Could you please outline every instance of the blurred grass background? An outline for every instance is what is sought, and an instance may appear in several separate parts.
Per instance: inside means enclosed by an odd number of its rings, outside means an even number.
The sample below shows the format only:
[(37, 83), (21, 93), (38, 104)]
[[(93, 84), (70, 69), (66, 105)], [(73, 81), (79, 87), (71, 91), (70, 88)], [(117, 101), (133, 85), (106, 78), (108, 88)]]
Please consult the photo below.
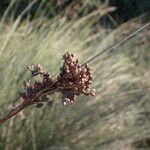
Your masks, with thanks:
[[(100, 57), (91, 63), (95, 77), (93, 87), (97, 89), (96, 97), (88, 97), (82, 96), (72, 105), (65, 107), (61, 105), (59, 95), (53, 95), (51, 98), (54, 102), (52, 107), (45, 106), (44, 108), (38, 109), (32, 106), (5, 123), (0, 128), (0, 149), (11, 150), (24, 150), (28, 149), (39, 150), (54, 150), (87, 149), (94, 150), (98, 149), (107, 150), (133, 150), (137, 149), (146, 150), (150, 149), (150, 49), (149, 37), (150, 33), (149, 27), (126, 43)], [(17, 100), (17, 94), (22, 88), (22, 81), (27, 78), (28, 74), (26, 67), (27, 65), (41, 63), (53, 76), (58, 72), (62, 62), (62, 55), (67, 51), (74, 52), (79, 59), (81, 63), (93, 55), (107, 47), (111, 44), (126, 36), (149, 21), (149, 8), (150, 4), (149, 0), (140, 1), (136, 0), (132, 1), (109, 1), (87, 0), (78, 1), (66, 0), (44, 0), (40, 1), (36, 0), (7, 0), (9, 1), (0, 0), (0, 11), (1, 16), (0, 25), (0, 94), (0, 117), (3, 117)]]

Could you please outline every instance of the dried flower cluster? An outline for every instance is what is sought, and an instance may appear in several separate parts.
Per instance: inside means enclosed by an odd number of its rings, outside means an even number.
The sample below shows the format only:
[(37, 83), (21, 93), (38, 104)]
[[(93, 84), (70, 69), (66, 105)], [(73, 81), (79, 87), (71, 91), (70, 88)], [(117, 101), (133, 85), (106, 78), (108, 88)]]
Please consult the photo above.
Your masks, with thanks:
[[(28, 66), (28, 70), (30, 71), (31, 75), (31, 76), (28, 81), (23, 81), (24, 91), (19, 93), (20, 97), (23, 99), (22, 103), (9, 112), (4, 118), (0, 120), (0, 125), (8, 119), (15, 115), (28, 106), (35, 104), (38, 107), (42, 107), (44, 103), (47, 103), (48, 105), (52, 105), (52, 101), (49, 100), (49, 96), (55, 93), (56, 92), (62, 93), (62, 104), (65, 105), (68, 103), (72, 103), (76, 100), (79, 95), (83, 94), (87, 96), (90, 95), (94, 96), (95, 94), (95, 90), (90, 88), (93, 80), (91, 69), (87, 64), (83, 66), (82, 66), (78, 63), (78, 59), (75, 58), (73, 54), (72, 54), (68, 52), (62, 56), (64, 61), (63, 65), (60, 69), (60, 72), (56, 78), (54, 80), (52, 77), (48, 72), (44, 71), (41, 65), (39, 65), (41, 64)], [(36, 76), (39, 76), (41, 80), (37, 80)]]
[[(93, 76), (91, 70), (91, 68), (86, 64), (85, 66), (81, 67), (82, 66), (78, 63), (78, 59), (75, 58), (73, 54), (72, 54), (68, 52), (67, 53), (63, 55), (64, 62), (62, 68), (61, 66), (60, 72), (56, 79), (54, 80), (51, 75), (47, 72), (45, 72), (40, 64), (36, 65), (28, 66), (29, 71), (30, 69), (31, 74), (31, 78), (35, 78), (34, 77), (39, 75), (42, 80), (40, 81), (35, 80), (32, 84), (32, 82), (30, 79), (28, 82), (24, 81), (24, 87), (25, 91), (20, 93), (20, 95), (24, 100), (33, 99), (34, 97), (34, 103), (36, 103), (38, 107), (42, 106), (43, 101), (44, 102), (48, 102), (49, 100), (48, 96), (49, 96), (55, 92), (61, 92), (62, 94), (62, 104), (65, 105), (68, 103), (73, 103), (80, 94), (89, 95), (95, 95), (95, 90), (91, 89), (90, 85), (92, 84)], [(43, 89), (48, 89), (40, 94), (42, 95), (37, 96), (40, 91), (45, 90)]]
[(57, 78), (59, 82), (58, 83), (58, 90), (63, 94), (62, 98), (62, 102), (65, 106), (67, 102), (71, 102), (72, 104), (75, 100), (76, 101), (77, 96), (81, 94), (88, 95), (95, 95), (95, 90), (91, 89), (90, 85), (91, 85), (93, 78), (92, 71), (91, 73), (91, 68), (87, 65), (86, 65), (82, 67), (81, 66), (78, 62), (78, 59), (75, 58), (73, 54), (67, 53), (63, 56), (64, 61), (63, 66), (60, 70), (61, 71), (58, 77)]
[[(24, 92), (20, 92), (20, 96), (25, 100), (26, 100), (30, 99), (35, 98), (34, 101), (37, 105), (37, 107), (39, 107), (43, 105), (42, 102), (48, 102), (49, 98), (46, 96), (48, 96), (48, 92), (47, 94), (42, 93), (42, 95), (41, 95), (37, 97), (36, 98), (37, 93), (38, 93), (44, 89), (45, 89), (50, 86), (54, 83), (54, 80), (51, 75), (47, 72), (43, 71), (43, 69), (41, 65), (39, 63), (38, 65), (34, 65), (28, 66), (28, 70), (29, 69), (31, 73), (31, 77), (29, 81), (27, 82), (25, 81), (23, 82), (24, 88), (25, 89)], [(41, 81), (35, 80), (32, 84), (32, 82), (31, 78), (32, 80), (35, 76), (39, 76), (38, 75), (43, 79)]]

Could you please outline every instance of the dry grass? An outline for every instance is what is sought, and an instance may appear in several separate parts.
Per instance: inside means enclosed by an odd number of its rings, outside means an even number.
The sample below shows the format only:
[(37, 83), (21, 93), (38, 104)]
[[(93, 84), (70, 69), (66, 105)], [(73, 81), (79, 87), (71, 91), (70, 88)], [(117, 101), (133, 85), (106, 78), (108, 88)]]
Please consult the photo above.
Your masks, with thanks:
[[(145, 32), (141, 33), (127, 43), (100, 57), (91, 64), (94, 70), (95, 78), (93, 87), (97, 89), (96, 96), (88, 98), (83, 96), (76, 102), (72, 105), (65, 107), (61, 105), (59, 94), (50, 98), (54, 101), (53, 107), (45, 107), (41, 109), (31, 107), (26, 110), (0, 127), (0, 149), (5, 149), (9, 150), (14, 149), (69, 149), (110, 149), (117, 150), (121, 149), (125, 150), (138, 148), (145, 149), (150, 147), (150, 114), (149, 110), (150, 106), (150, 81), (149, 77), (150, 73), (149, 68), (150, 63), (148, 57), (150, 55), (149, 46), (149, 30), (145, 30)], [(40, 18), (32, 22), (25, 21), (18, 26), (12, 31), (14, 24), (8, 24), (0, 28), (0, 44), (3, 49), (0, 48), (0, 117), (2, 117), (9, 108), (11, 103), (15, 103), (17, 94), (20, 89), (23, 79), (27, 78), (26, 65), (40, 63), (50, 72), (54, 75), (59, 72), (57, 69), (61, 62), (62, 54), (67, 51), (74, 52), (80, 59), (83, 63), (88, 57), (101, 50), (109, 44), (122, 37), (134, 29), (142, 25), (136, 20), (130, 21), (121, 26), (117, 29), (106, 34), (106, 30), (100, 27), (99, 28), (102, 34), (91, 40), (85, 41), (91, 37), (91, 29), (88, 27), (92, 24), (85, 23), (84, 28), (79, 27), (68, 34), (71, 23), (64, 23), (63, 20), (57, 18), (50, 21)], [(139, 44), (140, 39), (144, 40), (144, 44)]]

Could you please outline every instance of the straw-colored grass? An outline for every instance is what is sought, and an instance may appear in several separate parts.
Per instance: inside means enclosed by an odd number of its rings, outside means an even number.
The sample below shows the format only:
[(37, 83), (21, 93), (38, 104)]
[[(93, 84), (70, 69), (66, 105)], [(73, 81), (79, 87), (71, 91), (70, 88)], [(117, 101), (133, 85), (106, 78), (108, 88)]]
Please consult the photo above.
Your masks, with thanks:
[[(89, 149), (93, 150), (98, 149), (106, 150), (110, 149), (117, 150), (139, 149), (140, 145), (142, 149), (149, 148), (150, 144), (150, 114), (149, 110), (150, 106), (150, 77), (149, 64), (148, 56), (150, 56), (148, 38), (149, 34), (147, 28), (144, 32), (139, 34), (125, 44), (114, 50), (100, 57), (91, 63), (95, 77), (93, 87), (97, 89), (96, 97), (88, 97), (82, 96), (74, 104), (65, 107), (61, 105), (59, 95), (54, 95), (51, 99), (55, 101), (52, 107), (45, 106), (44, 108), (38, 109), (34, 107), (30, 107), (20, 114), (8, 121), (0, 127), (0, 149), (12, 150), (21, 149), (48, 149)], [(17, 100), (17, 92), (22, 89), (22, 81), (27, 78), (26, 66), (29, 64), (35, 64), (40, 63), (50, 72), (56, 76), (61, 65), (61, 60), (62, 56), (66, 51), (70, 51), (76, 54), (81, 63), (107, 46), (112, 42), (124, 36), (123, 34), (129, 33), (134, 29), (142, 25), (135, 20), (128, 22), (114, 30), (106, 34), (106, 29), (99, 27), (101, 34), (93, 38), (90, 26), (90, 22), (86, 21), (86, 23), (81, 25), (79, 24), (77, 28), (71, 30), (72, 23), (64, 23), (62, 19), (55, 18), (51, 20), (47, 20), (41, 17), (34, 21), (24, 20), (21, 24), (13, 29), (14, 25), (5, 23), (0, 29), (0, 114), (0, 118), (7, 113), (7, 112)], [(144, 44), (139, 44), (140, 39), (144, 40)]]

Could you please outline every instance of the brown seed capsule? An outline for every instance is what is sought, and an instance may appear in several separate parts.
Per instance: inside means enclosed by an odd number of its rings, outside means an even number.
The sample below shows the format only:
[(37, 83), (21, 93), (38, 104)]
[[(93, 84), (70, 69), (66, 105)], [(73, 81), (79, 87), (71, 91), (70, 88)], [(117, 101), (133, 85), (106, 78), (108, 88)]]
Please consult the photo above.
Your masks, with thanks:
[(93, 92), (91, 92), (91, 96), (95, 96), (95, 93)]
[(62, 101), (62, 105), (63, 103), (64, 107), (67, 103), (64, 101)]
[(92, 84), (92, 80), (89, 80), (88, 83), (91, 84)]

